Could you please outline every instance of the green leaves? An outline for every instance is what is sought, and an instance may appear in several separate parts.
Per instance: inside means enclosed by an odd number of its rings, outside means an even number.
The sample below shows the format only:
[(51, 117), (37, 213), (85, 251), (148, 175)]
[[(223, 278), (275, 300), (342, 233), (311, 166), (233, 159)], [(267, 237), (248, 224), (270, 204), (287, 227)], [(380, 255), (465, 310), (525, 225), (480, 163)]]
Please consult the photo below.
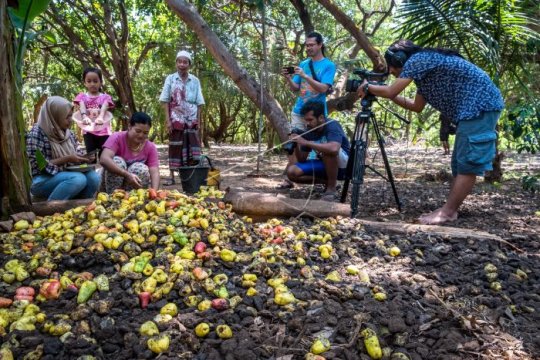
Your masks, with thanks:
[(16, 34), (17, 38), (15, 52), (16, 50), (15, 64), (17, 84), (17, 88), (21, 93), (22, 83), (22, 69), (24, 56), (28, 43), (34, 40), (39, 34), (34, 31), (30, 31), (28, 30), (33, 20), (45, 11), (51, 0), (18, 0), (18, 8), (8, 7), (8, 12)]
[(47, 161), (42, 153), (38, 148), (35, 155), (37, 164), (39, 170), (42, 171), (46, 168), (47, 164)]
[(405, 0), (399, 8), (398, 19), (402, 20), (400, 27), (402, 37), (410, 39), (423, 46), (440, 46), (452, 48), (462, 53), (466, 58), (484, 68), (494, 77), (504, 65), (505, 50), (513, 49), (515, 44), (524, 44), (531, 38), (537, 39), (540, 35), (529, 26), (538, 25), (538, 21), (526, 15), (521, 1), (509, 0), (486, 0), (466, 1), (444, 0)]
[(524, 152), (535, 153), (540, 151), (540, 103), (536, 102), (529, 104), (518, 104), (511, 107), (508, 111), (508, 122), (505, 123), (505, 131), (510, 134), (514, 140), (518, 152)]
[(23, 29), (25, 26), (25, 24), (29, 24), (38, 16), (44, 12), (47, 8), (51, 0), (18, 0), (18, 8), (9, 7), (8, 10), (11, 20), (15, 28), (19, 30)]

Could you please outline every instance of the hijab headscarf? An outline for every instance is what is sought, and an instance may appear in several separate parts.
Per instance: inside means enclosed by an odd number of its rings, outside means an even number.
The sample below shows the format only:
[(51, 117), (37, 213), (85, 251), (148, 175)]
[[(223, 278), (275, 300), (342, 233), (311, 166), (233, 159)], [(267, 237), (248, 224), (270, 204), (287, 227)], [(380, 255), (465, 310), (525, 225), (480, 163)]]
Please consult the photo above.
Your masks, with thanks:
[(51, 145), (53, 159), (59, 158), (67, 155), (71, 155), (77, 153), (74, 145), (70, 139), (71, 135), (71, 131), (69, 129), (63, 130), (57, 122), (65, 120), (72, 108), (72, 104), (65, 98), (58, 96), (53, 96), (48, 98), (41, 108), (37, 124), (42, 129), (49, 140)]

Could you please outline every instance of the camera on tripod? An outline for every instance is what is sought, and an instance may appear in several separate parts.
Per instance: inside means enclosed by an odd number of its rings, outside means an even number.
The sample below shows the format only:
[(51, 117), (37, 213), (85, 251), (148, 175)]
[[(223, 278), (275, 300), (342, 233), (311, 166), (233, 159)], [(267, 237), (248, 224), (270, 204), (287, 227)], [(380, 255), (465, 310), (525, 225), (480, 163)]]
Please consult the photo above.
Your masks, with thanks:
[(385, 82), (388, 76), (388, 73), (377, 73), (370, 71), (366, 69), (355, 69), (352, 73), (360, 78), (358, 79), (347, 79), (345, 89), (348, 92), (357, 92), (358, 89), (365, 79), (371, 84), (378, 85), (385, 85)]
[[(282, 148), (290, 155), (292, 155), (297, 144), (296, 142), (292, 142), (292, 141), (282, 145)], [(304, 133), (304, 130), (297, 128), (293, 128), (290, 133), (290, 134), (301, 135)]]

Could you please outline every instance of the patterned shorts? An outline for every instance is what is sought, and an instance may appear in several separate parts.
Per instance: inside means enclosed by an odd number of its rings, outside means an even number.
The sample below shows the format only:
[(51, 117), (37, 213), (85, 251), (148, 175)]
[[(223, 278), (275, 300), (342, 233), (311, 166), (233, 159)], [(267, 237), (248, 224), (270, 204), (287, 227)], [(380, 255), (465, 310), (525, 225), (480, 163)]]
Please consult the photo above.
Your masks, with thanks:
[[(148, 188), (150, 184), (150, 174), (148, 166), (140, 162), (135, 162), (128, 167), (125, 160), (117, 155), (113, 159), (116, 165), (122, 169), (127, 171), (138, 176), (142, 184), (142, 188)], [(114, 174), (104, 170), (102, 183), (104, 187), (104, 191), (110, 194), (116, 189), (123, 189), (129, 191), (133, 189), (133, 187), (129, 185), (125, 184), (125, 178), (121, 176)]]

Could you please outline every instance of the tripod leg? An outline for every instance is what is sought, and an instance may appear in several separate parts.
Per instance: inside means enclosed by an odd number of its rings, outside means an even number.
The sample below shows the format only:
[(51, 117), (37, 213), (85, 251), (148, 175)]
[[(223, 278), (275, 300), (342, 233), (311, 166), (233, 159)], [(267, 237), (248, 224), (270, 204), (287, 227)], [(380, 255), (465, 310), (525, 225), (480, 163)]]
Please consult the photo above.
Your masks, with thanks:
[(352, 178), (351, 208), (351, 217), (356, 217), (358, 210), (360, 191), (360, 185), (363, 184), (365, 171), (365, 165), (367, 146), (368, 124), (367, 122), (361, 124), (360, 134), (356, 140), (354, 146)]
[(360, 185), (363, 184), (365, 171), (365, 162), (366, 144), (361, 140), (359, 140), (359, 143), (356, 148), (355, 155), (354, 168), (355, 170), (353, 174), (352, 182), (351, 205), (351, 217), (355, 217), (358, 213), (358, 209), (360, 192)]
[(379, 147), (380, 149), (388, 179), (391, 185), (395, 199), (398, 211), (402, 212), (401, 203), (397, 191), (390, 165), (384, 145), (384, 141), (381, 134), (377, 123), (374, 117), (373, 120), (373, 126)]
[(350, 142), (351, 144), (350, 153), (346, 168), (345, 177), (341, 194), (340, 202), (345, 204), (347, 197), (350, 181), (352, 177), (354, 167), (355, 151), (356, 147), (357, 139), (360, 139), (363, 126), (356, 118), (356, 123), (354, 132)]

